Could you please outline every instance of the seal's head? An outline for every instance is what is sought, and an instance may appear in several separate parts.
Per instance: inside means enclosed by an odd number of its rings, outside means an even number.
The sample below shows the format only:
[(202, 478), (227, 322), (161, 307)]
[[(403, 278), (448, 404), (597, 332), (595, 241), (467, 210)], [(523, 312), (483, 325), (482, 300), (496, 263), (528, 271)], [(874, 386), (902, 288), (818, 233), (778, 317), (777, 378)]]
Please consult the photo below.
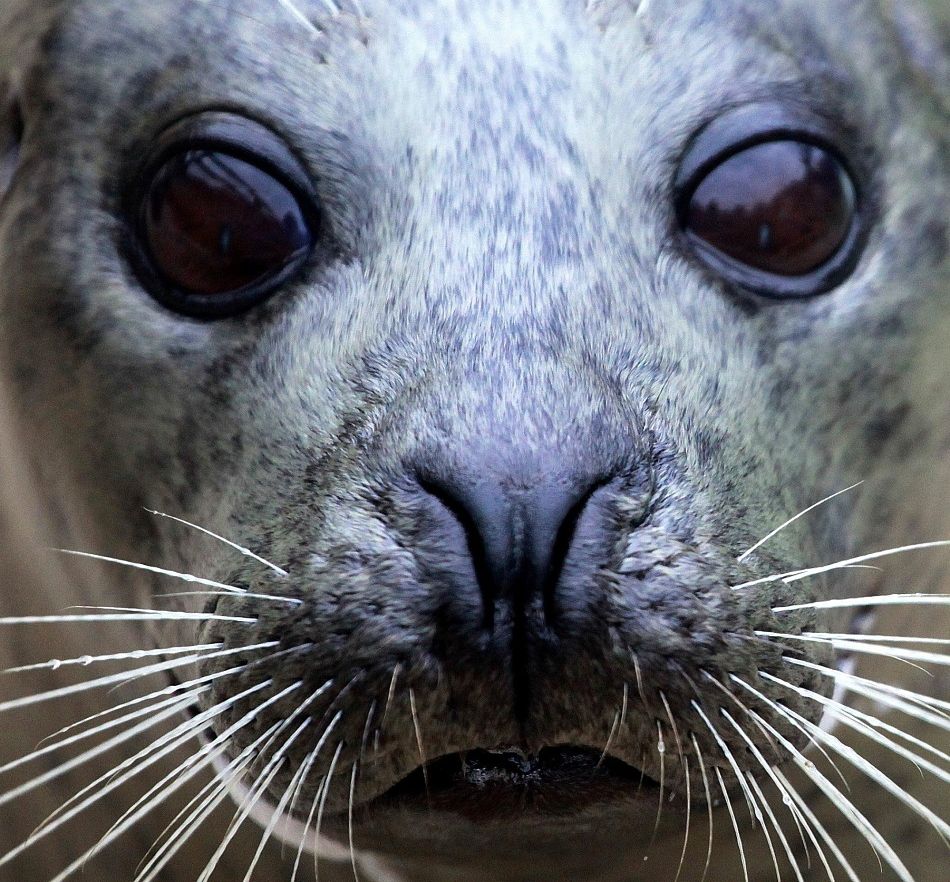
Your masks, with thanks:
[[(223, 644), (200, 665), (200, 709), (222, 764), (300, 822), (368, 849), (481, 868), (490, 844), (497, 878), (527, 853), (545, 880), (639, 858), (662, 803), (661, 829), (679, 830), (686, 806), (780, 785), (771, 765), (801, 759), (834, 684), (831, 644), (785, 639), (805, 631), (848, 632), (856, 608), (815, 609), (814, 601), (875, 592), (874, 574), (798, 571), (872, 550), (924, 525), (903, 523), (908, 498), (924, 514), (946, 508), (934, 466), (950, 441), (946, 110), (930, 84), (911, 69), (893, 22), (876, 2), (506, 2), (213, 2), (77, 0), (62, 4), (15, 80), (19, 154), (0, 207), (2, 353), (52, 506), (67, 469), (114, 552), (219, 582), (187, 600), (204, 644)], [(274, 567), (141, 509), (173, 513), (253, 548)], [(758, 545), (757, 541), (794, 512), (864, 479), (868, 490), (835, 499)], [(129, 607), (145, 603), (111, 589), (93, 602)]]

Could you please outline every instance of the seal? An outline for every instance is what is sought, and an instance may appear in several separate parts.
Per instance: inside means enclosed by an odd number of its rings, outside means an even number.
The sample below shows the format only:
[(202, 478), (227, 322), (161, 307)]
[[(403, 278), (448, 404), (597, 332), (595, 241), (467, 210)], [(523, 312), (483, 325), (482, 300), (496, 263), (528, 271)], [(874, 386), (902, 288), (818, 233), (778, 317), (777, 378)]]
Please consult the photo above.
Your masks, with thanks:
[(110, 880), (306, 879), (317, 861), (323, 878), (518, 881), (853, 879), (940, 880), (948, 781), (946, 681), (921, 669), (945, 670), (950, 468), (947, 57), (920, 7), (867, 0), (640, 1), (406, 0), (7, 0), (0, 24), (0, 369), (3, 421), (3, 654), (17, 673), (4, 680), (0, 871), (30, 882), (61, 882), (88, 865)]

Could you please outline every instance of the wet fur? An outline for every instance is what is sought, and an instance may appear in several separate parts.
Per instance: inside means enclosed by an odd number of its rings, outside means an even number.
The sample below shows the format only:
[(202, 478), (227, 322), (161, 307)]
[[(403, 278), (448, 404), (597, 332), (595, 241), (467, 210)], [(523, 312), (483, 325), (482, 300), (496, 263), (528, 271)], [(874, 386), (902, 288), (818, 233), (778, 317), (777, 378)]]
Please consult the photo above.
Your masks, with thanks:
[[(945, 489), (950, 475), (947, 92), (935, 46), (904, 47), (886, 6), (868, 2), (594, 3), (396, 3), (317, 15), (320, 34), (309, 34), (275, 2), (249, 2), (247, 18), (229, 4), (72, 2), (14, 7), (0, 34), (0, 80), (22, 105), (28, 126), (12, 187), (0, 203), (0, 338), (8, 443), (4, 444), (3, 615), (45, 614), (74, 603), (151, 607), (157, 584), (71, 562), (61, 576), (36, 548), (54, 544), (120, 555), (303, 600), (301, 608), (223, 601), (217, 608), (261, 617), (249, 630), (211, 625), (204, 637), (317, 643), (278, 675), (350, 683), (341, 735), (358, 745), (373, 702), (383, 703), (397, 664), (402, 672), (380, 762), (363, 765), (358, 792), (372, 795), (417, 762), (420, 744), (434, 755), (482, 742), (606, 741), (635, 655), (686, 725), (699, 727), (678, 662), (742, 674), (782, 663), (776, 649), (739, 639), (750, 627), (789, 628), (770, 605), (829, 595), (949, 590), (940, 552), (903, 557), (881, 576), (861, 572), (729, 595), (722, 586), (893, 545), (950, 537)], [(238, 320), (202, 325), (168, 313), (145, 295), (125, 260), (121, 182), (165, 123), (201, 107), (241, 109), (283, 133), (317, 177), (337, 245), (336, 259), (311, 269), (272, 301)], [(526, 483), (558, 457), (627, 475), (622, 491), (603, 505), (619, 544), (603, 553), (596, 590), (575, 596), (576, 643), (533, 675), (543, 688), (529, 726), (512, 726), (507, 661), (459, 624), (450, 633), (460, 649), (445, 653), (433, 609), (436, 587), (464, 565), (424, 538), (456, 530), (413, 498), (405, 464), (428, 459), (450, 468), (474, 450), (523, 468)], [(675, 238), (668, 183), (695, 128), (727, 105), (782, 93), (834, 117), (867, 185), (873, 232), (856, 273), (829, 296), (781, 305), (752, 302), (698, 266)], [(629, 878), (645, 843), (606, 836), (578, 857), (570, 829), (530, 832), (532, 870), (496, 830), (483, 845), (475, 832), (442, 818), (392, 835), (431, 837), (446, 868), (411, 866), (416, 879), (584, 879), (574, 860), (595, 858), (597, 879)], [(88, 653), (89, 640), (114, 647), (195, 642), (193, 635), (160, 626), (59, 635), (18, 632), (3, 651), (16, 663)], [(940, 879), (939, 845), (924, 823), (855, 778), (853, 794), (923, 882)], [(289, 582), (203, 536), (141, 511), (146, 506), (181, 515), (249, 545), (294, 574)], [(628, 725), (612, 749), (636, 766), (659, 713), (631, 693)], [(881, 612), (875, 632), (946, 637), (946, 616), (912, 609)], [(857, 738), (854, 743), (939, 812), (947, 789)], [(27, 818), (0, 808), (4, 852), (71, 791), (69, 782), (32, 800)], [(734, 558), (792, 513), (858, 480), (865, 485), (785, 530), (743, 566)], [(95, 859), (104, 878), (126, 879), (162, 824), (137, 829), (141, 843)], [(94, 813), (47, 852), (50, 867), (62, 867), (109, 825)], [(675, 874), (682, 835), (670, 818), (642, 879)], [(714, 880), (741, 878), (728, 817), (718, 813)], [(870, 659), (889, 681), (946, 697), (946, 681)], [(22, 754), (36, 740), (30, 719), (18, 718), (0, 757)], [(827, 824), (861, 867), (869, 849), (829, 810)], [(254, 835), (235, 841), (220, 877), (242, 879)], [(747, 833), (755, 881), (773, 872), (760, 836)], [(191, 882), (207, 858), (200, 847), (168, 871)], [(613, 624), (611, 633), (588, 632), (595, 599)], [(330, 795), (331, 809), (346, 811), (346, 774)], [(579, 582), (594, 560), (580, 557), (565, 572)], [(273, 849), (260, 876), (287, 874)], [(50, 876), (37, 862), (17, 871), (30, 882)], [(846, 631), (853, 610), (821, 622)], [(476, 857), (490, 844), (497, 863), (485, 868)]]

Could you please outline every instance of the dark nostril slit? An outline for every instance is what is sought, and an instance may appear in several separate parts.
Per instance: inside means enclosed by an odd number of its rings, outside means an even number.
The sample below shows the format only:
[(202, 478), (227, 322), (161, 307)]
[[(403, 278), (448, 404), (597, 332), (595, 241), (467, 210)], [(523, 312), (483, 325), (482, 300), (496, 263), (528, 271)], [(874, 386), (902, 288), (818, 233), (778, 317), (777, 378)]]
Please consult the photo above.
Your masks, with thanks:
[(592, 484), (588, 491), (571, 507), (561, 524), (556, 534), (547, 572), (544, 579), (543, 590), (544, 609), (546, 622), (552, 627), (560, 618), (560, 607), (557, 596), (557, 588), (567, 558), (574, 541), (579, 520), (595, 493), (610, 482), (608, 478), (601, 478)]
[[(481, 533), (473, 516), (454, 490), (446, 485), (438, 484), (417, 473), (416, 480), (422, 490), (440, 502), (456, 519), (465, 533), (467, 548), (477, 582), (485, 598), (486, 586), (490, 585), (492, 577), (491, 569)], [(494, 625), (494, 604), (483, 602), (483, 626), (491, 631)]]

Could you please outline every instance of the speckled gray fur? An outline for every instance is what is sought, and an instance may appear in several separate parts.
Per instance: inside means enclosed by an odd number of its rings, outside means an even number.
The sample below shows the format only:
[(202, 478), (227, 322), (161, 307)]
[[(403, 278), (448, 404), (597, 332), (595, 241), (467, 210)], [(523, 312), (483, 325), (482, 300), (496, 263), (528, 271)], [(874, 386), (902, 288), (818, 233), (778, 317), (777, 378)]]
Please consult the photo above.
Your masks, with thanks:
[[(0, 354), (53, 509), (68, 472), (113, 551), (304, 602), (299, 606), (221, 598), (216, 610), (259, 616), (257, 625), (211, 625), (206, 635), (237, 645), (271, 639), (312, 647), (218, 684), (208, 700), (225, 698), (266, 671), (279, 683), (337, 684), (314, 715), (325, 723), (341, 709), (339, 783), (329, 789), (327, 830), (343, 839), (350, 770), (400, 671), (375, 758), (360, 765), (358, 801), (386, 790), (420, 761), (409, 690), (428, 757), (477, 746), (603, 745), (627, 683), (630, 709), (611, 753), (659, 778), (656, 720), (666, 721), (661, 692), (684, 733), (694, 732), (706, 758), (734, 785), (735, 774), (690, 704), (699, 694), (712, 715), (729, 700), (708, 681), (765, 670), (827, 693), (828, 681), (784, 663), (779, 647), (752, 638), (753, 629), (794, 631), (815, 625), (816, 614), (772, 614), (773, 604), (888, 589), (867, 572), (731, 591), (743, 581), (892, 544), (936, 538), (950, 519), (939, 477), (950, 452), (947, 95), (937, 77), (912, 68), (885, 4), (862, 0), (655, 0), (645, 3), (568, 0), (363, 0), (331, 15), (322, 1), (300, 2), (319, 30), (309, 33), (275, 0), (69, 0), (21, 9), (16, 27), (37, 36), (29, 52), (0, 48), (0, 81), (21, 105), (26, 131), (0, 214)], [(127, 261), (127, 189), (149, 144), (174, 120), (210, 110), (247, 115), (281, 135), (306, 167), (326, 209), (336, 256), (312, 264), (266, 304), (237, 318), (207, 324), (175, 315), (150, 298)], [(729, 107), (780, 99), (829, 118), (862, 183), (870, 235), (855, 273), (826, 296), (774, 304), (735, 289), (699, 264), (676, 232), (672, 192), (676, 167), (694, 132)], [(557, 635), (538, 624), (528, 636), (529, 709), (516, 715), (507, 617), (485, 632), (459, 525), (433, 508), (412, 477), (419, 468), (504, 474), (524, 489), (561, 472), (613, 479), (583, 519), (559, 589), (565, 606)], [(590, 822), (590, 874), (629, 879), (654, 823), (625, 806), (571, 828), (532, 821), (488, 835), (456, 820), (363, 819), (357, 843), (392, 857), (414, 881), (439, 859), (454, 867), (442, 879), (588, 879), (553, 843)], [(182, 516), (251, 546), (290, 571), (287, 580), (142, 510), (142, 505)], [(735, 557), (792, 513), (859, 480), (866, 486), (794, 524), (741, 565)], [(817, 721), (821, 708), (763, 681), (758, 687)], [(684, 771), (671, 745), (665, 759), (666, 787), (683, 801)], [(721, 730), (745, 770), (757, 765), (737, 733)], [(240, 735), (241, 747), (274, 722), (270, 714)], [(301, 794), (309, 807), (330, 752)], [(683, 823), (673, 806), (660, 827), (673, 837)], [(90, 602), (136, 605), (111, 592)], [(851, 614), (820, 621), (844, 631)], [(801, 748), (805, 737), (772, 719)], [(913, 57), (942, 58), (933, 46)], [(703, 788), (693, 763), (692, 794)]]

